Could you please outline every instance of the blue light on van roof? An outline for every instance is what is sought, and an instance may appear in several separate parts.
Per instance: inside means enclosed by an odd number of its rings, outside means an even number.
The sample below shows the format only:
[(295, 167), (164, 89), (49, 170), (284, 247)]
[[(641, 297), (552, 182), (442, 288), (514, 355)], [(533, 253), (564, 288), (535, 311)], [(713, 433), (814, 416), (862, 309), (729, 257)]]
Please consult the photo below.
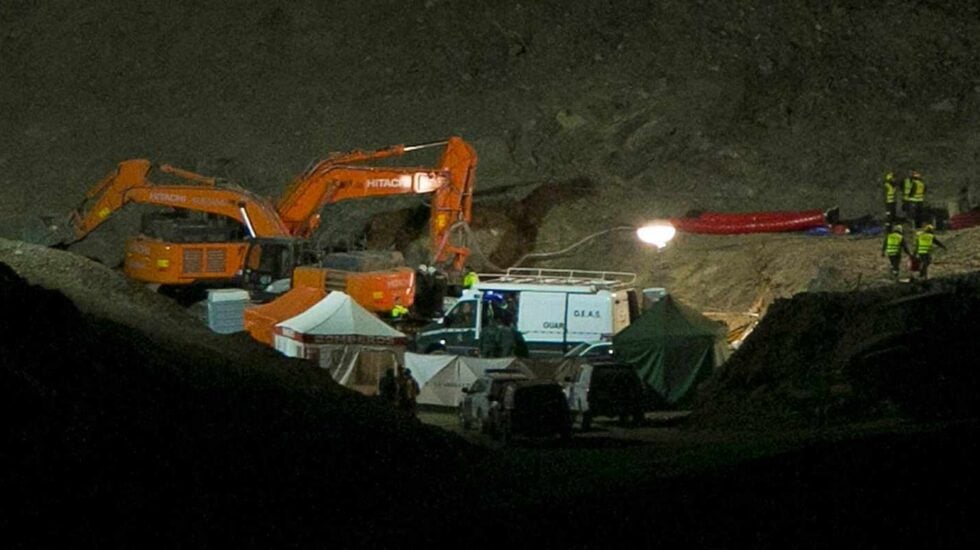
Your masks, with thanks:
[(495, 302), (502, 303), (504, 302), (504, 298), (502, 294), (492, 291), (485, 291), (482, 296), (482, 301), (487, 302)]

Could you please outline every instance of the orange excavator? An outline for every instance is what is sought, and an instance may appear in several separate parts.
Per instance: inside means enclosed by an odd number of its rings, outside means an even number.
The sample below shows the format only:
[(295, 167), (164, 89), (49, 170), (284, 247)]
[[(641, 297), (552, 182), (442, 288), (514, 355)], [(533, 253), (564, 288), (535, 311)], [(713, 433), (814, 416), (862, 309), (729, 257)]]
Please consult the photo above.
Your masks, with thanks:
[[(174, 183), (150, 182), (151, 162), (141, 159), (124, 161), (88, 192), (81, 206), (69, 218), (73, 236), (65, 245), (80, 241), (120, 209), (131, 203), (170, 207), (171, 211), (145, 214), (140, 234), (127, 239), (124, 271), (127, 276), (140, 281), (172, 287), (191, 286), (237, 286), (259, 293), (276, 281), (290, 278), (298, 265), (323, 270), (318, 279), (333, 289), (342, 288), (362, 305), (374, 311), (388, 311), (397, 303), (410, 307), (414, 299), (414, 270), (406, 267), (359, 273), (319, 268), (324, 253), (314, 248), (310, 239), (320, 223), (320, 211), (325, 205), (358, 198), (432, 193), (430, 225), (432, 264), (442, 267), (452, 279), (460, 276), (470, 250), (461, 242), (459, 228), (470, 220), (477, 158), (471, 146), (455, 135), (447, 140), (410, 146), (398, 145), (379, 150), (333, 153), (299, 176), (276, 203), (237, 186), (221, 183), (215, 179), (163, 164), (158, 171), (177, 177)], [(397, 167), (369, 166), (369, 162), (437, 146), (445, 146), (436, 167)]]
[[(281, 220), (292, 236), (309, 238), (320, 225), (320, 212), (325, 205), (355, 198), (409, 194), (434, 193), (430, 215), (430, 234), (432, 263), (455, 275), (460, 275), (470, 252), (468, 248), (460, 244), (459, 235), (453, 236), (463, 223), (470, 223), (477, 157), (473, 147), (455, 135), (447, 140), (408, 146), (398, 145), (369, 152), (356, 150), (348, 153), (336, 153), (317, 163), (292, 183), (275, 207)], [(409, 152), (440, 146), (445, 146), (435, 169), (366, 166), (359, 163), (403, 155)]]

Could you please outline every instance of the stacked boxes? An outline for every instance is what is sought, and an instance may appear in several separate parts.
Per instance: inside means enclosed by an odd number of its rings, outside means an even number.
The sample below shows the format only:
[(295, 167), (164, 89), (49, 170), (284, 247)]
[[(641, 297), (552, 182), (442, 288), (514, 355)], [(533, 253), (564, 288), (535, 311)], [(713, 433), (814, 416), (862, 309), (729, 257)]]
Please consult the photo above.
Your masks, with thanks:
[(208, 291), (207, 310), (207, 320), (209, 328), (216, 333), (227, 334), (244, 331), (244, 310), (249, 301), (249, 295), (247, 291), (239, 289), (217, 289)]

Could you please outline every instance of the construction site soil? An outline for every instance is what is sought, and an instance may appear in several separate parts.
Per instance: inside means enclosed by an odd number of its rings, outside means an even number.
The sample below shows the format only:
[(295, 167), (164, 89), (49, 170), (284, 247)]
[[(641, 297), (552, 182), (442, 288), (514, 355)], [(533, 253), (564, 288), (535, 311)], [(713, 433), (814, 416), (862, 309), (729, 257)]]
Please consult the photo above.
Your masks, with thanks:
[[(879, 214), (881, 172), (920, 169), (929, 184), (928, 202), (942, 207), (974, 185), (980, 147), (980, 8), (970, 3), (898, 0), (872, 2), (638, 1), (497, 3), (444, 0), (301, 2), (10, 2), (0, 9), (0, 405), (0, 538), (11, 547), (78, 546), (400, 546), (431, 543), (589, 546), (682, 544), (695, 547), (880, 546), (893, 541), (937, 547), (963, 547), (978, 538), (970, 512), (977, 504), (976, 331), (980, 301), (980, 228), (943, 233), (929, 283), (889, 281), (878, 235), (680, 235), (663, 251), (648, 250), (619, 228), (694, 210), (839, 209), (844, 220)], [(334, 384), (324, 372), (282, 357), (241, 335), (219, 337), (170, 300), (124, 279), (118, 271), (124, 238), (139, 227), (138, 211), (121, 213), (68, 252), (42, 247), (91, 185), (124, 158), (144, 157), (196, 170), (274, 197), (308, 164), (332, 151), (428, 141), (461, 134), (481, 155), (472, 228), (475, 266), (486, 271), (515, 264), (637, 272), (639, 286), (663, 286), (679, 299), (736, 327), (763, 318), (726, 365), (698, 389), (691, 416), (650, 443), (614, 445), (584, 438), (569, 445), (488, 449), (400, 415)], [(321, 240), (399, 248), (412, 265), (424, 261), (425, 204), (417, 199), (382, 199), (333, 204), (324, 210)]]

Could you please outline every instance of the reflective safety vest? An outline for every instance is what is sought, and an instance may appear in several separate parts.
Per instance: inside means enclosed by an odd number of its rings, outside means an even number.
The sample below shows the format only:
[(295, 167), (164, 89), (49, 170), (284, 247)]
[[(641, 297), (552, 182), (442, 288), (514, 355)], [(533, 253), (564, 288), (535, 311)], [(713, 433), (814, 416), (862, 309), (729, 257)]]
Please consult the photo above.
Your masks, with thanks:
[(463, 283), (463, 287), (469, 289), (467, 288), (472, 288), (475, 284), (479, 283), (479, 277), (475, 271), (470, 271), (464, 276)]
[(886, 204), (890, 204), (896, 201), (895, 185), (890, 181), (884, 181), (885, 200)]
[(895, 256), (900, 254), (901, 244), (903, 240), (903, 234), (899, 232), (892, 232), (887, 235), (885, 252), (887, 256)]
[(396, 304), (391, 310), (391, 314), (392, 318), (399, 318), (405, 315), (409, 312), (409, 309), (404, 306), (400, 304)]
[(910, 179), (910, 187), (907, 199), (910, 202), (923, 202), (925, 193), (925, 182), (921, 179)]
[(921, 232), (917, 234), (916, 245), (916, 253), (918, 256), (929, 254), (931, 250), (935, 236), (931, 233), (927, 232)]

